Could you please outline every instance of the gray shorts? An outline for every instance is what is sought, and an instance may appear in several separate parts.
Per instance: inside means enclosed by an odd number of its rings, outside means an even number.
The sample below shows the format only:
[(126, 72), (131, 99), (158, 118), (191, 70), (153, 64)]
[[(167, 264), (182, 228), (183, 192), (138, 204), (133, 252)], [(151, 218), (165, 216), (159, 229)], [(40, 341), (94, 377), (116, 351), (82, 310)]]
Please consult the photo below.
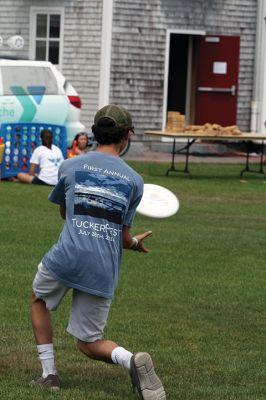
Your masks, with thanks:
[[(74, 289), (73, 288), (73, 293), (69, 320), (67, 330), (70, 334), (76, 338), (86, 342), (94, 342), (97, 340), (102, 339), (104, 328), (105, 327), (111, 303), (111, 299), (108, 299), (96, 296)], [(51, 311), (56, 310), (62, 300), (70, 288), (65, 286), (59, 281), (53, 278), (41, 262), (33, 282), (33, 290), (37, 298), (42, 299), (46, 304), (47, 309)]]

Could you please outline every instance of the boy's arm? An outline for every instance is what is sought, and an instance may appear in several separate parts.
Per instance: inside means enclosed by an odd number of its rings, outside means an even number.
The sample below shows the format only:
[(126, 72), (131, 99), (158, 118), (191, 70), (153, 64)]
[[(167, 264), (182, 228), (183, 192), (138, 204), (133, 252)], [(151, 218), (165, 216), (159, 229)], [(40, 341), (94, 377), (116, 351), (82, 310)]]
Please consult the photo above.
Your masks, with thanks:
[(133, 236), (130, 233), (130, 229), (129, 227), (124, 225), (122, 234), (123, 238), (123, 248), (125, 249), (129, 249), (141, 252), (148, 253), (149, 250), (144, 247), (143, 242), (144, 239), (152, 234), (152, 231), (147, 231), (142, 234), (137, 235)]

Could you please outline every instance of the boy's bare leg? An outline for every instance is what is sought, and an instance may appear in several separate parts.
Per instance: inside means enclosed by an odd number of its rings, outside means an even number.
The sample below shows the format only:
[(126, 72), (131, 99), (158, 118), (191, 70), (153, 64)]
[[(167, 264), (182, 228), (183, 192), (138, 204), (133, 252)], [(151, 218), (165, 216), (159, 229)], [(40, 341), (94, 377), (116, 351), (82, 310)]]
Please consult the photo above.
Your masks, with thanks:
[(42, 366), (42, 376), (31, 381), (31, 385), (39, 387), (53, 389), (58, 390), (60, 387), (60, 382), (57, 373), (54, 360), (54, 356), (52, 338), (52, 323), (50, 314), (49, 310), (47, 310), (45, 302), (42, 300), (37, 298), (34, 293), (32, 294), (31, 313), (32, 325), (35, 338), (40, 361)]
[(94, 342), (90, 343), (81, 341), (82, 340), (78, 340), (77, 344), (80, 351), (90, 358), (103, 361), (110, 363), (112, 363), (111, 355), (113, 350), (119, 346), (114, 342), (109, 340), (98, 340)]
[(32, 326), (37, 346), (38, 345), (52, 343), (52, 323), (50, 314), (49, 310), (47, 310), (45, 302), (42, 300), (37, 298), (33, 292), (32, 296), (31, 313)]

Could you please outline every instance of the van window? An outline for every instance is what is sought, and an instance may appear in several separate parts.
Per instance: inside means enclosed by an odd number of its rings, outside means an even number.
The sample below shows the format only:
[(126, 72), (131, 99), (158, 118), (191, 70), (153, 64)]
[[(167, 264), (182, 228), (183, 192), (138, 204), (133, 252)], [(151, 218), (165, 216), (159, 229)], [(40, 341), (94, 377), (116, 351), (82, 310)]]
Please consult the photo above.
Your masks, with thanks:
[[(55, 78), (50, 68), (45, 67), (25, 66), (2, 66), (1, 70), (3, 89), (3, 95), (11, 95), (18, 94), (18, 95), (22, 93), (21, 88), (25, 91), (28, 91), (28, 88), (32, 88), (29, 90), (34, 90), (34, 95), (55, 95), (59, 94), (59, 89)], [(17, 93), (15, 92), (17, 87)]]

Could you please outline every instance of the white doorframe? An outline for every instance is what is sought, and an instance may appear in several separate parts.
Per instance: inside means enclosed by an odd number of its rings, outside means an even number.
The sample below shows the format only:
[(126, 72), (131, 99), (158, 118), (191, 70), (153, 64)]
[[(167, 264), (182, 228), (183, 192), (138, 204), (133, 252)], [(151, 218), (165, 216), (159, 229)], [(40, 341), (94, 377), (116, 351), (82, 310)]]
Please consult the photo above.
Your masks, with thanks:
[[(162, 130), (164, 130), (166, 125), (167, 102), (168, 92), (169, 65), (170, 47), (170, 38), (171, 34), (183, 34), (192, 36), (193, 35), (206, 35), (206, 32), (202, 30), (188, 30), (176, 29), (178, 30), (167, 29), (166, 34), (166, 43), (165, 60), (164, 81), (164, 86), (163, 107), (162, 126)], [(191, 65), (191, 63), (188, 63), (188, 69)]]

